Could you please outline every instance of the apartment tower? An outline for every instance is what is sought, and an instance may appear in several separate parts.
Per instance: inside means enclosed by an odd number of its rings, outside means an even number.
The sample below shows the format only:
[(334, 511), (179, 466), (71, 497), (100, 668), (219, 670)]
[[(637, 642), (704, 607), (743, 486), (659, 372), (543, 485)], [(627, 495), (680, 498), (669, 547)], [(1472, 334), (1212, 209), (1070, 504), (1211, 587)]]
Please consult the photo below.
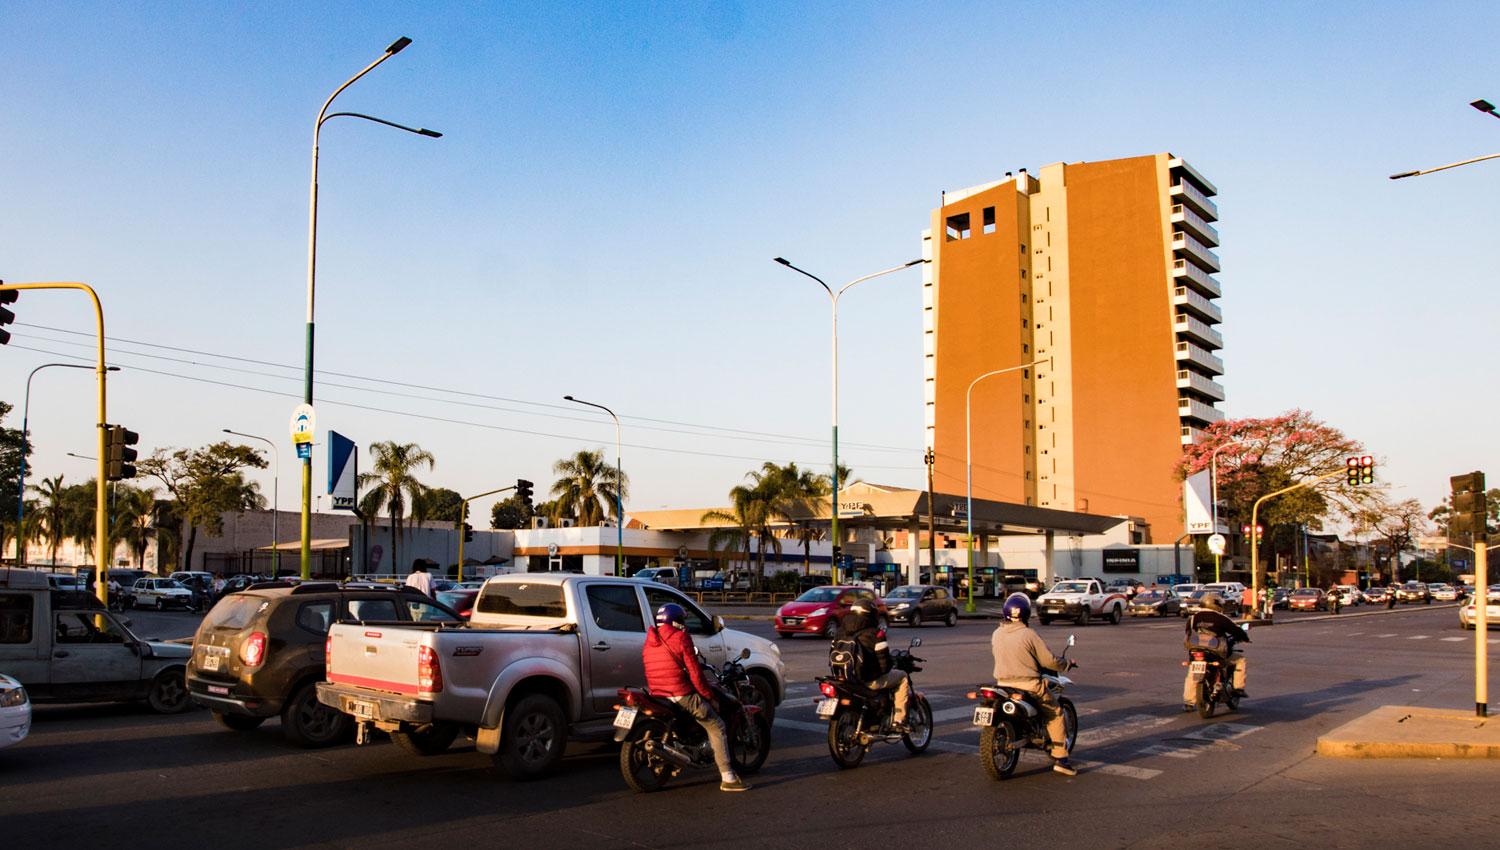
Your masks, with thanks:
[(998, 181), (945, 195), (924, 239), (924, 336), (926, 439), (936, 456), (935, 489), (945, 493), (966, 492), (966, 403), (973, 380), (987, 372), (1051, 358), (1050, 363), (985, 378), (973, 386), (970, 406), (974, 497), (1101, 514), (1140, 517), (1149, 525), (1146, 542), (1171, 542), (1182, 533), (1180, 486), (1172, 466), (1205, 425), (1222, 419), (1221, 348), (1218, 271), (1215, 187), (1184, 160), (1167, 153), (1099, 162), (1049, 165), (1033, 176), (1023, 169)]

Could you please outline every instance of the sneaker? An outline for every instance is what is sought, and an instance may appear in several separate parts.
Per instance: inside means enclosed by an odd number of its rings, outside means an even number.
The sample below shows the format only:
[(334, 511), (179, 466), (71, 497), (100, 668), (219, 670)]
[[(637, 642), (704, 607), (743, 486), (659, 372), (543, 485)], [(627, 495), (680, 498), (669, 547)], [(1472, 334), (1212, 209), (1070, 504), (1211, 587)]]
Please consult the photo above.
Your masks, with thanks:
[(1243, 689), (1234, 689), (1234, 696), (1241, 699), (1248, 698), (1248, 693)]
[(731, 781), (721, 781), (720, 790), (727, 792), (740, 792), (750, 790), (752, 786), (741, 778), (737, 777)]
[(1184, 712), (1192, 712), (1196, 710), (1196, 705), (1193, 703), (1183, 703), (1182, 707)]
[(1058, 773), (1067, 776), (1073, 776), (1077, 775), (1078, 771), (1066, 757), (1059, 759), (1055, 759), (1053, 765), (1053, 770)]

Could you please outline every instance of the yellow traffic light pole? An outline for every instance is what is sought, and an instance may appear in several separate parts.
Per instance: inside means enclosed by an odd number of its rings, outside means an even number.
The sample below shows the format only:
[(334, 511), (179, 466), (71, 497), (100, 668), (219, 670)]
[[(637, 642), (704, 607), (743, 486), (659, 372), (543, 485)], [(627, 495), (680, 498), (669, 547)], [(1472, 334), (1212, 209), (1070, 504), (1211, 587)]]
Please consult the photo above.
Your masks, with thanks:
[(109, 552), (107, 502), (108, 454), (106, 404), (106, 373), (104, 320), (101, 302), (93, 288), (86, 284), (75, 282), (37, 282), (0, 285), (0, 291), (47, 290), (77, 290), (86, 293), (92, 302), (96, 319), (97, 345), (96, 375), (97, 379), (97, 459), (95, 536), (96, 592), (101, 604), (108, 605), (108, 581), (107, 577)]
[(1487, 613), (1488, 599), (1487, 548), (1486, 534), (1476, 534), (1474, 541), (1475, 563), (1475, 609), (1474, 626), (1476, 634), (1475, 667), (1475, 685), (1476, 717), (1487, 717), (1487, 640), (1488, 618)]
[(517, 489), (515, 484), (507, 487), (496, 489), (462, 499), (459, 524), (460, 531), (458, 553), (458, 565), (457, 579), (459, 583), (463, 581), (465, 532), (463, 528), (469, 502), (487, 496)]
[(1251, 530), (1252, 599), (1258, 602), (1263, 583), (1258, 558), (1259, 535), (1255, 534), (1255, 529), (1258, 525), (1258, 509), (1263, 503), (1272, 498), (1295, 490), (1313, 486), (1324, 481), (1346, 474), (1346, 469), (1340, 469), (1297, 483), (1262, 496), (1253, 503), (1250, 526)]

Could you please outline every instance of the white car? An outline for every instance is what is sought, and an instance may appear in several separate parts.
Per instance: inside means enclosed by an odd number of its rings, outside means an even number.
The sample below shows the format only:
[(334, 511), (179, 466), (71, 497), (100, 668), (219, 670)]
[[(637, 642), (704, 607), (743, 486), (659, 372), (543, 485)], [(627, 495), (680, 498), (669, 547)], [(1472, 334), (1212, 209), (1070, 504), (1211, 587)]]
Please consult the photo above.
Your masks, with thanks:
[(1353, 606), (1363, 604), (1365, 601), (1363, 594), (1356, 585), (1348, 584), (1337, 586), (1344, 604)]
[(28, 736), (32, 718), (31, 704), (27, 693), (18, 680), (0, 673), (0, 749), (18, 744)]
[(133, 607), (153, 607), (160, 610), (170, 607), (188, 608), (191, 604), (193, 596), (192, 591), (178, 582), (167, 578), (141, 578), (134, 583), (129, 591), (133, 601)]
[(1432, 583), (1428, 586), (1434, 601), (1445, 601), (1450, 602), (1457, 601), (1459, 597), (1459, 592), (1457, 588), (1443, 583)]
[[(1486, 611), (1487, 623), (1488, 628), (1500, 627), (1500, 584), (1489, 585), (1488, 594), (1488, 602)], [(1460, 625), (1465, 630), (1472, 630), (1475, 626), (1474, 622), (1475, 610), (1475, 601), (1472, 597), (1466, 604), (1460, 607), (1459, 612)]]

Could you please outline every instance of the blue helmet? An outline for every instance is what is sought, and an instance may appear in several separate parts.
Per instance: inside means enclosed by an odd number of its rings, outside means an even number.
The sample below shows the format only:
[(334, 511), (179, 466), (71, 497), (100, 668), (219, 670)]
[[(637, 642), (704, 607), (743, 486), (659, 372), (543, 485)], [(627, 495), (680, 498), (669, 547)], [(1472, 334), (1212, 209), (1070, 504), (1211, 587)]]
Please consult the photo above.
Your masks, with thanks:
[(1018, 620), (1023, 623), (1029, 623), (1032, 607), (1031, 601), (1025, 593), (1015, 592), (1006, 599), (1002, 606), (1002, 617), (1007, 620)]
[(657, 625), (671, 625), (680, 629), (685, 628), (686, 612), (680, 605), (673, 603), (668, 603), (661, 606), (656, 612), (655, 621)]

